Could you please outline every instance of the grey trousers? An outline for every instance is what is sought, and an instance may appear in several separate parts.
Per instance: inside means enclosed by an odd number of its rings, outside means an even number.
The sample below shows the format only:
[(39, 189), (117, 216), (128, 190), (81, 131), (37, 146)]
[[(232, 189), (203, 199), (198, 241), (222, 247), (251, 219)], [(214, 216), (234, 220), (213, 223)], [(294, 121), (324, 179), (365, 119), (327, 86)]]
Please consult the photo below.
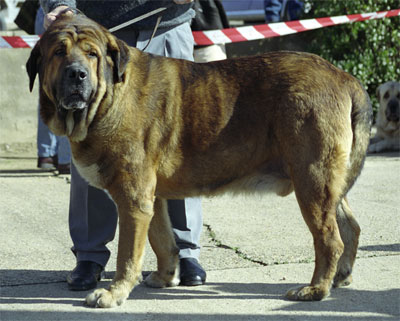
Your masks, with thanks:
[[(73, 242), (72, 250), (75, 254), (78, 262), (87, 260), (96, 262), (105, 267), (110, 257), (110, 252), (107, 247), (107, 243), (114, 239), (118, 219), (116, 206), (107, 193), (91, 186), (81, 177), (72, 162), (71, 171), (71, 183), (69, 217), (70, 234)], [(180, 258), (191, 257), (198, 259), (200, 251), (200, 237), (202, 226), (201, 200), (197, 198), (189, 198), (184, 200), (168, 200), (168, 208), (175, 237), (180, 250)], [(169, 57), (193, 60), (193, 39), (189, 23), (177, 27), (165, 29), (159, 29), (146, 50), (147, 52)], [(137, 31), (129, 29), (117, 31), (115, 35), (129, 44), (140, 49), (144, 48), (153, 31)]]

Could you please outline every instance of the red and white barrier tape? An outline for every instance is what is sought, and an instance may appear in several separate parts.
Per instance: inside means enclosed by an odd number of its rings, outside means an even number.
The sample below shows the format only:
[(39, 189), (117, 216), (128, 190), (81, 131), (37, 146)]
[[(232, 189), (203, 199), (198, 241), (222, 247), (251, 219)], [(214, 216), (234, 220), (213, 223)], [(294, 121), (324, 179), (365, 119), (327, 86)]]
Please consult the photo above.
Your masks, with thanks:
[(234, 28), (218, 30), (202, 31), (197, 31), (193, 32), (196, 45), (205, 45), (220, 44), (253, 40), (268, 38), (286, 35), (300, 32), (352, 22), (384, 18), (389, 17), (400, 16), (400, 9), (396, 9), (392, 10), (362, 14), (355, 14), (331, 17), (310, 19), (275, 23)]
[[(253, 40), (275, 37), (336, 25), (360, 21), (400, 16), (400, 9), (362, 14), (355, 14), (331, 17), (319, 18), (267, 24), (224, 29), (220, 30), (194, 31), (193, 34), (196, 45), (205, 45), (220, 44)], [(39, 36), (33, 35), (28, 35), (24, 36), (6, 36), (0, 37), (0, 48), (32, 48), (39, 39)]]

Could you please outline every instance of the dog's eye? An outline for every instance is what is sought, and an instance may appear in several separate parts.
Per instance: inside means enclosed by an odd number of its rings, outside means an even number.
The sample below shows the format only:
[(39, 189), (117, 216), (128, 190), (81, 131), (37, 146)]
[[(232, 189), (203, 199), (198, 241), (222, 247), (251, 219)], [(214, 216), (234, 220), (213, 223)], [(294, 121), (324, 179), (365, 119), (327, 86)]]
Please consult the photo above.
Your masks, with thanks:
[(92, 51), (88, 53), (88, 56), (91, 58), (97, 58), (97, 53), (94, 51)]
[(389, 92), (386, 92), (384, 96), (384, 99), (388, 99), (390, 95)]
[(60, 48), (58, 49), (53, 53), (57, 56), (64, 56), (65, 54), (65, 50), (64, 48)]

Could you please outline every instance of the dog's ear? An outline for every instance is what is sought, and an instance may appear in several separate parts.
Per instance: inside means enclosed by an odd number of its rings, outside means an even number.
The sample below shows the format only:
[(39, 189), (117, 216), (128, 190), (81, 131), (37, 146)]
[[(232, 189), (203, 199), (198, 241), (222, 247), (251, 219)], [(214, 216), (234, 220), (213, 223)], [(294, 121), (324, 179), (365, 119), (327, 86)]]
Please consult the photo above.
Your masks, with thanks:
[(114, 82), (120, 82), (123, 80), (123, 76), (126, 70), (127, 65), (129, 61), (129, 47), (124, 41), (114, 38), (113, 41), (109, 41), (109, 51), (114, 64)]
[(41, 55), (40, 50), (39, 44), (37, 43), (31, 52), (30, 56), (26, 64), (26, 68), (30, 81), (29, 88), (32, 93), (32, 91), (33, 87), (37, 73), (38, 73)]
[(376, 96), (377, 96), (379, 103), (381, 100), (381, 91), (382, 85), (381, 85), (377, 87), (376, 92)]

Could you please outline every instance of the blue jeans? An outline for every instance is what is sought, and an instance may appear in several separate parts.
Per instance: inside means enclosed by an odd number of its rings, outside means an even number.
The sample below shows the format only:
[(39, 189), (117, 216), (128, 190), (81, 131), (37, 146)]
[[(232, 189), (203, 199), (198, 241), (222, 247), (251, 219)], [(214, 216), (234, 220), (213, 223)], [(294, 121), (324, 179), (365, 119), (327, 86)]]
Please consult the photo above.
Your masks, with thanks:
[(39, 157), (50, 157), (58, 155), (58, 164), (69, 164), (71, 160), (71, 153), (68, 139), (64, 135), (63, 137), (57, 136), (51, 132), (49, 128), (45, 125), (39, 114), (38, 119), (37, 144), (37, 152)]
[[(114, 238), (117, 225), (118, 216), (115, 204), (104, 191), (90, 186), (79, 174), (74, 166), (71, 166), (71, 192), (69, 216), (70, 235), (74, 244), (72, 250), (76, 256), (78, 261), (93, 261), (105, 267), (109, 259), (110, 252), (105, 245)], [(200, 238), (202, 226), (202, 219), (201, 200), (197, 198), (190, 198), (183, 200), (174, 200), (168, 201), (168, 208), (175, 237), (177, 244), (180, 249), (179, 258), (191, 257), (198, 259), (200, 252)], [(193, 61), (193, 46), (194, 42), (189, 23), (166, 29), (159, 29), (146, 50), (148, 52), (164, 56), (185, 59)], [(129, 29), (117, 31), (115, 35), (132, 46), (143, 49), (151, 35), (152, 31), (137, 31)]]
[(302, 1), (298, 0), (264, 0), (265, 16), (267, 23), (272, 23), (281, 21), (285, 21), (298, 20), (302, 11), (304, 5)]

